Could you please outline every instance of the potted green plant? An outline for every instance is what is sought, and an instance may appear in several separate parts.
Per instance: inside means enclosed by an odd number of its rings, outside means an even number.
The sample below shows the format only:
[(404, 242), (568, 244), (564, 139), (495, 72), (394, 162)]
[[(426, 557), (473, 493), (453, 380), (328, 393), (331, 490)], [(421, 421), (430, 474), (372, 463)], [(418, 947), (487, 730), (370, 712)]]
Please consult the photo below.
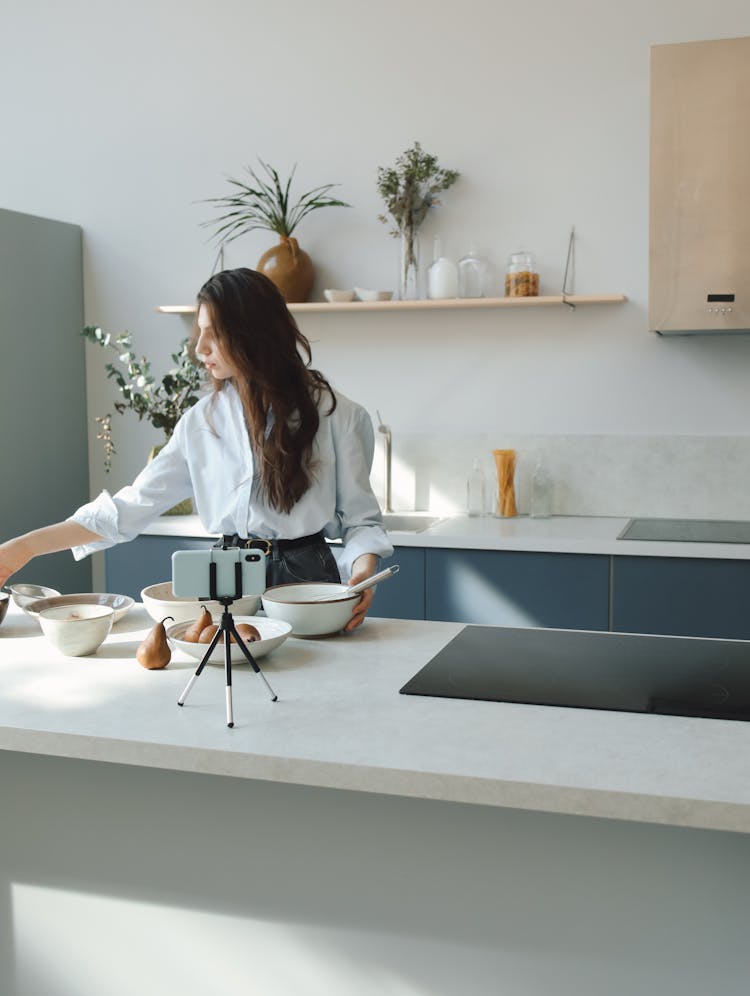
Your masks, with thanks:
[(401, 261), (399, 275), (399, 298), (406, 299), (418, 297), (418, 230), (430, 209), (441, 202), (436, 195), (452, 186), (460, 176), (459, 171), (441, 168), (436, 157), (423, 151), (418, 141), (398, 156), (394, 166), (387, 168), (379, 167), (377, 171), (377, 188), (386, 205), (387, 215), (378, 215), (380, 222), (394, 224), (390, 235), (401, 238)]
[[(138, 357), (133, 349), (132, 334), (126, 331), (114, 336), (96, 326), (85, 326), (81, 333), (88, 341), (116, 353), (117, 361), (106, 363), (107, 377), (114, 380), (123, 400), (113, 402), (115, 410), (121, 414), (131, 409), (140, 420), (145, 419), (164, 433), (165, 441), (153, 447), (149, 454), (151, 460), (170, 438), (181, 415), (199, 400), (199, 392), (203, 382), (203, 367), (190, 356), (188, 339), (183, 340), (179, 350), (171, 356), (174, 367), (166, 372), (158, 383), (152, 372), (150, 361), (144, 357)], [(96, 437), (103, 441), (105, 455), (104, 460), (105, 472), (110, 473), (112, 457), (116, 452), (112, 436), (111, 421), (113, 415), (109, 413), (95, 418), (100, 430)], [(188, 500), (172, 508), (169, 514), (189, 514), (192, 510), (192, 502)]]
[(235, 190), (225, 196), (207, 199), (206, 203), (214, 203), (223, 212), (215, 221), (202, 223), (215, 228), (214, 236), (222, 248), (245, 233), (259, 229), (271, 231), (279, 236), (279, 244), (263, 254), (256, 267), (275, 283), (288, 303), (302, 302), (308, 299), (314, 280), (314, 266), (308, 254), (299, 247), (297, 240), (292, 235), (304, 217), (313, 211), (325, 207), (349, 207), (350, 205), (328, 195), (336, 184), (326, 184), (307, 191), (292, 204), (290, 190), (296, 169), (296, 165), (284, 184), (273, 167), (259, 160), (270, 180), (263, 179), (249, 166), (245, 167), (249, 180), (226, 177)]

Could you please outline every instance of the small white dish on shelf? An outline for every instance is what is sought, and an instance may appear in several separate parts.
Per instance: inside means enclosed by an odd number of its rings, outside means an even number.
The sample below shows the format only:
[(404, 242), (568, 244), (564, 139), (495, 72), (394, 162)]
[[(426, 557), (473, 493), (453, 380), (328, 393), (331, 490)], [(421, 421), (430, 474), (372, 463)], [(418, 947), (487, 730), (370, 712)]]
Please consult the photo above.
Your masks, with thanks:
[(355, 295), (355, 291), (350, 289), (346, 290), (342, 289), (325, 289), (323, 293), (326, 300), (331, 303), (336, 303), (349, 302), (353, 300)]
[(392, 299), (393, 295), (393, 291), (377, 290), (373, 290), (359, 287), (355, 287), (355, 292), (358, 299), (363, 302), (382, 301), (388, 301)]

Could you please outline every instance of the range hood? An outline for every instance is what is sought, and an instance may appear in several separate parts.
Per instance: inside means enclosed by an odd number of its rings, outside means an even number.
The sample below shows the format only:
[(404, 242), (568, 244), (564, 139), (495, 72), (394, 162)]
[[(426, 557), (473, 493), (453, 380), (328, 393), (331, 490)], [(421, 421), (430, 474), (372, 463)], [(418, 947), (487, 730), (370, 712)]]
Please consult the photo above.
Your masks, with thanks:
[(663, 335), (750, 333), (750, 37), (724, 40), (652, 46), (651, 53), (650, 236), (649, 329)]

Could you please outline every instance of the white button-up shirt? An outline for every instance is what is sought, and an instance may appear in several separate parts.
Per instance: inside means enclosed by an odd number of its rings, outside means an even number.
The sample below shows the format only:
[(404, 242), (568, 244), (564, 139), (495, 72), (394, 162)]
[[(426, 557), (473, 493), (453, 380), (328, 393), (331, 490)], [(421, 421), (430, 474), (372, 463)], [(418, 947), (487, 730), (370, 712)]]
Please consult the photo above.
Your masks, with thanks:
[(382, 515), (369, 480), (374, 450), (373, 424), (363, 408), (337, 392), (335, 412), (327, 414), (331, 398), (324, 391), (319, 405), (320, 425), (313, 444), (312, 485), (287, 514), (270, 507), (262, 498), (240, 398), (232, 383), (227, 382), (223, 389), (202, 399), (181, 417), (170, 440), (132, 483), (111, 496), (106, 490), (69, 518), (101, 536), (103, 540), (73, 548), (75, 559), (136, 537), (146, 526), (178, 502), (191, 496), (203, 527), (211, 534), (254, 535), (271, 539), (293, 539), (322, 531), (328, 539), (342, 539), (343, 549), (336, 557), (343, 581), (350, 577), (353, 562), (365, 552), (389, 557), (394, 551), (382, 526)]

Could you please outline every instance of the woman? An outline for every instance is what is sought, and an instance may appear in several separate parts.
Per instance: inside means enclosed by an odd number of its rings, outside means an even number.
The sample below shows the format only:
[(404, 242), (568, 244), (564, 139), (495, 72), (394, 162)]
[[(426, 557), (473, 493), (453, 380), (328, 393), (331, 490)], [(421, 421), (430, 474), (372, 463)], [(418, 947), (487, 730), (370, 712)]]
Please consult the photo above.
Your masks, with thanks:
[[(354, 584), (378, 570), (378, 559), (394, 552), (382, 527), (381, 512), (368, 481), (374, 446), (372, 423), (363, 408), (333, 390), (321, 373), (310, 368), (311, 350), (275, 285), (259, 272), (244, 268), (217, 273), (198, 291), (196, 324), (192, 345), (196, 357), (205, 365), (214, 389), (181, 417), (170, 440), (132, 483), (112, 496), (106, 491), (62, 522), (26, 534), (0, 545), (0, 585), (35, 556), (71, 548), (76, 559), (136, 537), (148, 524), (179, 501), (191, 496), (206, 531), (223, 535), (218, 545), (254, 545), (268, 551), (267, 585), (298, 581), (346, 581)], [(362, 623), (374, 595), (372, 588), (363, 593), (345, 630), (351, 631)], [(324, 537), (343, 540), (337, 564)]]

